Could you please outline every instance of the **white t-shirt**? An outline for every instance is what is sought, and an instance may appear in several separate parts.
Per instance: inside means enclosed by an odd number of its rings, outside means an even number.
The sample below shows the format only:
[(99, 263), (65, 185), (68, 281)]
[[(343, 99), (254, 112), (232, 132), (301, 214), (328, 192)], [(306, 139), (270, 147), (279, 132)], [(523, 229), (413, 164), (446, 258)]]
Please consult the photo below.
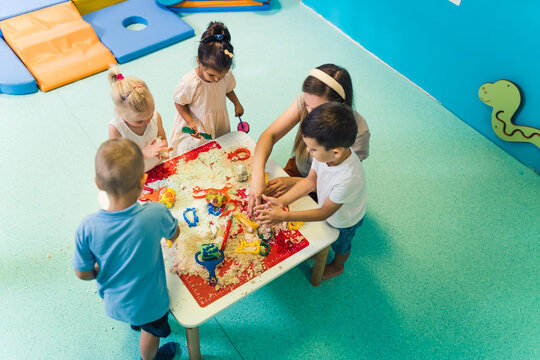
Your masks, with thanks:
[[(234, 76), (230, 71), (218, 82), (206, 82), (197, 75), (196, 70), (192, 70), (183, 77), (177, 87), (174, 94), (174, 102), (180, 105), (188, 105), (191, 116), (196, 125), (199, 132), (209, 134), (214, 139), (230, 132), (230, 124), (226, 106), (226, 94), (234, 90), (236, 84)], [(199, 140), (186, 133), (182, 133), (182, 127), (188, 127), (187, 123), (178, 112), (171, 134), (169, 146), (174, 147), (170, 156), (177, 156), (198, 146), (207, 141), (203, 138)]]
[[(147, 126), (143, 135), (138, 135), (132, 131), (129, 127), (123, 120), (120, 116), (116, 115), (109, 124), (114, 126), (118, 130), (122, 137), (131, 140), (137, 144), (141, 150), (150, 144), (152, 140), (156, 139), (158, 135), (157, 116), (157, 112), (154, 110), (154, 114), (151, 120)], [(161, 162), (157, 157), (151, 158), (144, 158), (145, 167), (145, 171), (150, 170)]]
[(312, 168), (317, 174), (317, 191), (318, 203), (321, 208), (328, 197), (333, 203), (342, 204), (339, 210), (326, 220), (332, 226), (338, 228), (346, 228), (354, 225), (364, 217), (366, 209), (366, 184), (365, 173), (361, 162), (355, 152), (351, 150), (351, 154), (347, 159), (337, 166), (329, 166), (325, 163), (320, 162), (315, 159), (312, 160)]

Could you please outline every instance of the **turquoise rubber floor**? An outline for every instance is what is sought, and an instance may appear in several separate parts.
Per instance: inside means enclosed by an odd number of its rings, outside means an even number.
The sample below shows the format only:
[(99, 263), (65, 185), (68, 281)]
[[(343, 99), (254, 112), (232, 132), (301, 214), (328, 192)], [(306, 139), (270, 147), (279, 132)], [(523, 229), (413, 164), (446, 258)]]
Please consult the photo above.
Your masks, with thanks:
[[(496, 146), (399, 75), (358, 46), (297, 1), (283, 0), (267, 13), (208, 13), (183, 16), (198, 36), (121, 66), (122, 73), (145, 79), (154, 95), (169, 135), (174, 119), (173, 92), (180, 78), (194, 67), (198, 38), (210, 20), (222, 20), (230, 29), (235, 52), (236, 92), (245, 109), (244, 120), (249, 122), (254, 139), (295, 99), (308, 72), (314, 66), (330, 62), (346, 67), (353, 76), (356, 109), (367, 118), (372, 135), (370, 157), (364, 162), (368, 184), (368, 207), (366, 221), (357, 233), (345, 273), (314, 288), (308, 283), (309, 262), (301, 265), (216, 316), (200, 327), (201, 350), (205, 359), (540, 359), (540, 177)], [(98, 208), (93, 161), (98, 145), (107, 138), (107, 124), (114, 113), (105, 71), (47, 93), (40, 92), (25, 96), (0, 95), (0, 118), (3, 128), (0, 144), (2, 204), (0, 208), (0, 359), (138, 359), (138, 335), (127, 325), (107, 318), (94, 283), (76, 279), (71, 264), (74, 231), (83, 217)], [(283, 165), (290, 154), (292, 133), (276, 145), (272, 157)], [(183, 345), (182, 359), (187, 359), (185, 330), (171, 318), (172, 336)], [(479, 101), (475, 93), (470, 101)]]

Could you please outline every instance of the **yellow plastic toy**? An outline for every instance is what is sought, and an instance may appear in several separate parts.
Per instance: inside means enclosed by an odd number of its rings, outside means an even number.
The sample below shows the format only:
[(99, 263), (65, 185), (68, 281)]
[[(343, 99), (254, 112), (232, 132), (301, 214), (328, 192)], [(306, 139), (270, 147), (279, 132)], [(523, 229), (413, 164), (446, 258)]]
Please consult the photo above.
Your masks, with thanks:
[(166, 188), (166, 190), (165, 191), (160, 193), (160, 198), (159, 196), (158, 202), (165, 204), (167, 208), (171, 208), (173, 206), (175, 199), (175, 192), (174, 190), (170, 188)]
[(229, 202), (230, 200), (226, 194), (215, 192), (208, 191), (205, 198), (207, 202), (211, 203), (214, 206), (219, 208), (223, 206), (224, 204)]
[(244, 225), (254, 230), (258, 229), (259, 225), (259, 224), (247, 218), (244, 214), (240, 213), (236, 213), (237, 219)]
[(296, 222), (289, 222), (288, 225), (287, 224), (289, 230), (299, 230), (300, 227), (303, 226), (304, 223), (300, 221)]
[(253, 242), (249, 243), (244, 240), (241, 240), (240, 246), (234, 251), (237, 253), (248, 253), (258, 255), (265, 256), (269, 253), (270, 249), (270, 245), (264, 242), (261, 243), (259, 240), (254, 240)]
[(257, 240), (252, 241), (254, 242), (249, 243), (245, 240), (241, 240), (240, 246), (234, 251), (237, 253), (244, 253), (259, 254), (260, 250), (260, 242)]

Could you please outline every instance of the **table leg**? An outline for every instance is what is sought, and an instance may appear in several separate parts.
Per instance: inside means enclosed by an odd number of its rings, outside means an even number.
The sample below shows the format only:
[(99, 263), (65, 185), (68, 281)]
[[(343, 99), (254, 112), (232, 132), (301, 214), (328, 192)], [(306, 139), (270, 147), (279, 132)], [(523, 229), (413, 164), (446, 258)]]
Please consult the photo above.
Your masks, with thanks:
[(198, 326), (193, 328), (185, 328), (186, 332), (187, 345), (189, 358), (191, 360), (200, 360), (201, 358), (200, 346), (199, 333)]
[(311, 278), (311, 284), (314, 286), (318, 286), (322, 283), (322, 278), (330, 246), (328, 246), (316, 254), (315, 259), (315, 263), (312, 271)]

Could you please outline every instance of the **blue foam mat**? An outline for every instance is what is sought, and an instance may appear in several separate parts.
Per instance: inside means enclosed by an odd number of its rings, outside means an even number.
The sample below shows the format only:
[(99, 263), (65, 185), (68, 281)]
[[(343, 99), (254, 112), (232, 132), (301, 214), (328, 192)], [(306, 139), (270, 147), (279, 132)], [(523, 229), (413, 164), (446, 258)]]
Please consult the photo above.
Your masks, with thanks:
[(0, 39), (0, 57), (2, 64), (0, 67), (0, 92), (6, 94), (19, 95), (33, 93), (38, 90), (36, 82), (34, 78), (25, 66), (13, 51), (3, 39)]
[(0, 21), (13, 17), (31, 12), (37, 10), (61, 3), (67, 0), (20, 0), (16, 1), (10, 0), (0, 0)]
[[(130, 0), (84, 15), (83, 19), (91, 24), (103, 44), (109, 48), (119, 63), (124, 63), (145, 55), (188, 38), (194, 36), (194, 30), (174, 13), (157, 5), (154, 1), (144, 0)], [(132, 23), (140, 23), (147, 26), (139, 31), (128, 30), (126, 26)]]

